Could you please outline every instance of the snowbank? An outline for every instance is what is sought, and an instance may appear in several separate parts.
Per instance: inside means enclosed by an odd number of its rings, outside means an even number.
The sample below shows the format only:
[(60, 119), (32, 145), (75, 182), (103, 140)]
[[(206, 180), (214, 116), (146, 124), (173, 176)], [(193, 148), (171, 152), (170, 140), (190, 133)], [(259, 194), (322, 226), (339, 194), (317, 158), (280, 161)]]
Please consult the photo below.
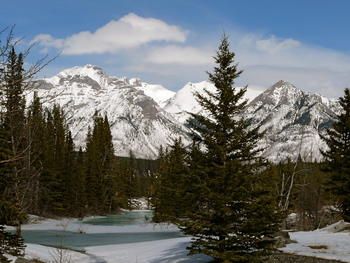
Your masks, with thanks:
[(62, 260), (62, 262), (87, 263), (93, 263), (97, 262), (94, 258), (89, 256), (82, 253), (77, 252), (63, 249), (59, 250), (55, 248), (40, 245), (34, 244), (26, 244), (25, 254), (25, 258), (30, 259), (38, 259), (44, 262), (60, 262), (59, 259), (60, 257)]
[(300, 255), (317, 257), (321, 258), (328, 259), (338, 260), (346, 262), (350, 262), (350, 232), (344, 231), (350, 224), (341, 221), (337, 223), (318, 230), (313, 231), (301, 232), (291, 232), (290, 235), (291, 239), (297, 242), (289, 244), (286, 247), (279, 249), (284, 252), (291, 253)]
[(68, 250), (60, 250), (50, 247), (34, 244), (26, 244), (26, 254), (25, 258), (30, 259), (37, 259), (46, 262), (58, 262), (61, 257), (62, 262), (87, 263), (153, 263), (205, 263), (210, 262), (211, 258), (205, 255), (187, 255), (188, 251), (186, 249), (190, 241), (190, 237), (185, 237), (183, 238), (178, 238), (145, 242), (117, 245), (113, 245), (89, 247), (86, 248), (86, 253), (82, 253)]
[(210, 262), (211, 258), (204, 255), (196, 255), (188, 256), (186, 248), (189, 245), (190, 239), (189, 237), (185, 237), (181, 238), (175, 238), (171, 239), (127, 244), (90, 247), (85, 248), (87, 252), (105, 260), (104, 262), (113, 263), (117, 262), (130, 263), (180, 263), (199, 263)]

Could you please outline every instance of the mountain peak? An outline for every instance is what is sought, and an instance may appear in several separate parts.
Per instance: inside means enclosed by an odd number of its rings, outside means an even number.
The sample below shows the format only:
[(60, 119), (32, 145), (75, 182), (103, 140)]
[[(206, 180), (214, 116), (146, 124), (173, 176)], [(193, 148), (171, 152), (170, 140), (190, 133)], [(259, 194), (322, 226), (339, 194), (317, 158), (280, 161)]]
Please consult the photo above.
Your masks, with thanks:
[(94, 65), (88, 64), (87, 64), (83, 66), (77, 66), (70, 68), (64, 70), (59, 73), (58, 73), (57, 77), (60, 78), (69, 78), (69, 79), (73, 77), (87, 77), (95, 81), (101, 85), (103, 85), (109, 77), (108, 76), (100, 67)]
[(280, 80), (278, 81), (270, 87), (272, 88), (270, 89), (283, 88), (283, 89), (290, 88), (294, 88), (295, 90), (295, 86), (291, 83), (287, 81), (283, 80)]
[(265, 104), (265, 103), (274, 105), (285, 104), (293, 104), (298, 98), (304, 94), (301, 90), (295, 87), (294, 85), (287, 81), (281, 80), (280, 80), (274, 84), (258, 96), (250, 103), (254, 104), (259, 102)]
[(68, 75), (72, 76), (77, 75), (88, 75), (92, 73), (95, 73), (104, 74), (103, 70), (99, 67), (91, 64), (87, 64), (83, 66), (75, 66), (71, 68), (66, 69), (60, 72), (59, 75)]

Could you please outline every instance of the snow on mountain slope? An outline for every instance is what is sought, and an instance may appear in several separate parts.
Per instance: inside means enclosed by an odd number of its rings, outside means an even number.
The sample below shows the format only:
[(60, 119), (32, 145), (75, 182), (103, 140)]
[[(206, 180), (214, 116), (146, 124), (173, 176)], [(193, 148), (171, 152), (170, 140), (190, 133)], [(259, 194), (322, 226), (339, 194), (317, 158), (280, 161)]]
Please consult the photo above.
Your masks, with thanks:
[(202, 108), (197, 101), (194, 95), (195, 91), (201, 94), (204, 94), (205, 89), (211, 92), (214, 92), (216, 88), (213, 84), (207, 81), (203, 81), (198, 83), (193, 83), (189, 82), (172, 97), (165, 106), (164, 109), (168, 112), (174, 114), (181, 123), (185, 123), (189, 116), (188, 112), (193, 113), (198, 113), (202, 112)]
[(137, 78), (133, 78), (129, 80), (130, 84), (135, 86), (136, 89), (141, 90), (145, 93), (144, 94), (152, 98), (159, 106), (163, 108), (167, 103), (169, 99), (173, 97), (176, 93), (172, 91), (167, 89), (160, 85), (149, 84), (144, 82), (142, 82), (138, 79)]
[[(320, 139), (320, 134), (330, 127), (340, 109), (337, 100), (328, 99), (317, 94), (310, 94), (298, 89), (290, 83), (285, 81), (279, 81), (271, 87), (263, 92), (259, 96), (260, 90), (258, 87), (248, 88), (245, 97), (249, 102), (246, 109), (242, 114), (246, 117), (251, 118), (252, 122), (255, 126), (260, 125), (260, 132), (265, 132), (264, 138), (260, 142), (260, 146), (265, 149), (263, 155), (272, 161), (276, 162), (290, 158), (294, 161), (300, 153), (301, 157), (308, 160), (321, 160), (320, 149), (326, 148), (325, 143)], [(196, 92), (203, 94), (205, 89), (212, 92), (215, 91), (215, 86), (209, 82), (205, 81), (197, 83), (188, 83), (180, 90), (176, 94), (163, 109), (173, 114), (181, 123), (185, 123), (189, 116), (189, 112), (194, 113), (203, 113), (203, 110), (194, 97), (193, 93)]]
[[(168, 112), (173, 114), (181, 123), (185, 123), (189, 116), (188, 112), (193, 113), (203, 113), (201, 107), (198, 103), (194, 95), (197, 91), (200, 94), (205, 94), (205, 90), (208, 90), (210, 92), (215, 92), (216, 88), (215, 88), (214, 84), (208, 81), (201, 81), (203, 82), (193, 83), (189, 82), (172, 97), (165, 106), (164, 109)], [(244, 98), (250, 101), (260, 94), (261, 90), (257, 87), (248, 87)], [(237, 88), (240, 89), (240, 87)]]
[(276, 162), (288, 158), (294, 160), (300, 155), (303, 159), (310, 160), (320, 160), (322, 157), (320, 153), (320, 149), (324, 149), (327, 145), (320, 139), (320, 134), (324, 133), (326, 129), (330, 127), (336, 117), (333, 110), (337, 108), (336, 102), (327, 99), (319, 95), (306, 93), (298, 89), (289, 82), (279, 81), (257, 97), (248, 105), (244, 115), (252, 119), (253, 125), (260, 125), (260, 130), (266, 133), (260, 144), (266, 149), (263, 154), (271, 160)]
[[(160, 145), (167, 145), (173, 138), (182, 136), (185, 143), (189, 142), (184, 124), (190, 113), (204, 113), (201, 107), (197, 102), (193, 93), (197, 92), (204, 94), (205, 88), (209, 91), (215, 91), (215, 86), (207, 81), (196, 83), (188, 83), (176, 93), (168, 90), (160, 85), (148, 84), (137, 79), (120, 78), (109, 76), (96, 66), (86, 65), (65, 70), (53, 77), (36, 81), (38, 93), (45, 105), (51, 108), (54, 103), (60, 104), (67, 114), (68, 120), (75, 142), (77, 146), (84, 146), (88, 127), (93, 121), (93, 115), (96, 110), (103, 114), (107, 113), (110, 123), (116, 155), (127, 156), (131, 149), (138, 158), (155, 158)], [(242, 114), (246, 117), (251, 118), (253, 125), (259, 125), (265, 134), (259, 145), (265, 148), (263, 155), (272, 161), (276, 162), (290, 158), (294, 161), (299, 154), (305, 159), (312, 160), (320, 160), (321, 156), (319, 149), (326, 147), (320, 136), (325, 130), (331, 126), (340, 110), (339, 104), (337, 100), (328, 99), (319, 95), (306, 93), (286, 81), (280, 81), (261, 93), (259, 87), (248, 87), (245, 97), (249, 102), (246, 109)], [(26, 100), (30, 102), (31, 93)]]
[[(92, 126), (93, 122), (93, 115), (96, 110), (102, 114), (107, 114), (110, 123), (116, 154), (122, 156), (128, 156), (131, 149), (138, 158), (156, 158), (160, 145), (166, 145), (171, 142), (172, 138), (183, 136), (186, 143), (186, 129), (158, 105), (155, 100), (148, 96), (141, 90), (148, 86), (144, 84), (142, 88), (134, 81), (129, 81), (125, 78), (122, 79), (106, 75), (100, 68), (91, 65), (87, 65), (83, 67), (76, 67), (62, 71), (54, 77), (37, 81), (36, 90), (41, 98), (45, 106), (51, 107), (55, 103), (62, 106), (67, 115), (69, 125), (72, 132), (73, 138), (77, 146), (85, 146), (85, 142), (88, 126)], [(28, 97), (29, 102), (31, 94)]]

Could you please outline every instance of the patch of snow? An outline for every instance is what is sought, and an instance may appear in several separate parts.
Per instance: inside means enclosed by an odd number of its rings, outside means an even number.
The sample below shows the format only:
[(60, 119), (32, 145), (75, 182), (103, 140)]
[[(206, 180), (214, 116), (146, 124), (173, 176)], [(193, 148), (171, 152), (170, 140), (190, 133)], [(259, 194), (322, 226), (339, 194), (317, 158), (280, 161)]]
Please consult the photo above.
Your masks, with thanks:
[(307, 256), (310, 256), (327, 259), (340, 260), (346, 262), (350, 262), (350, 232), (337, 232), (341, 226), (349, 226), (350, 224), (342, 222), (337, 223), (319, 230), (312, 231), (296, 232), (291, 232), (290, 235), (291, 239), (297, 242), (289, 244), (286, 247), (279, 249), (284, 252)]
[(189, 245), (191, 238), (189, 237), (185, 237), (181, 238), (177, 238), (145, 242), (140, 242), (131, 244), (109, 245), (105, 246), (87, 247), (86, 250), (89, 254), (92, 254), (104, 259), (108, 263), (120, 262), (127, 263), (178, 263), (209, 262), (213, 259), (204, 255), (197, 255), (187, 256), (188, 252), (185, 248)]
[[(135, 233), (158, 232), (169, 232), (180, 231), (175, 225), (168, 224), (164, 224), (144, 223), (132, 225), (96, 225), (88, 224), (76, 218), (63, 218), (61, 219), (44, 219), (37, 223), (31, 224), (25, 224), (21, 226), (22, 230), (48, 230), (67, 231), (79, 233), (93, 234), (102, 233)], [(14, 230), (14, 227), (9, 226), (5, 228), (8, 230)], [(87, 217), (86, 220), (97, 217)], [(139, 210), (140, 212), (144, 212), (144, 210)], [(133, 210), (136, 214), (138, 211)]]
[(57, 262), (92, 263), (96, 263), (103, 262), (94, 257), (79, 252), (63, 249), (60, 250), (61, 256), (62, 261), (59, 261), (59, 250), (55, 248), (36, 244), (28, 244), (27, 242), (25, 250), (25, 258), (30, 259), (37, 259), (44, 262)]
[(141, 210), (139, 211), (146, 210), (150, 210), (150, 204), (149, 200), (145, 197), (140, 197), (142, 198), (134, 198), (130, 200), (131, 205), (133, 209), (132, 210), (132, 211)]
[(130, 79), (129, 82), (130, 84), (134, 85), (136, 89), (141, 90), (145, 93), (144, 94), (150, 97), (162, 108), (167, 104), (168, 100), (174, 96), (175, 92), (172, 91), (167, 89), (161, 85), (150, 84), (143, 82), (142, 82), (138, 79)]

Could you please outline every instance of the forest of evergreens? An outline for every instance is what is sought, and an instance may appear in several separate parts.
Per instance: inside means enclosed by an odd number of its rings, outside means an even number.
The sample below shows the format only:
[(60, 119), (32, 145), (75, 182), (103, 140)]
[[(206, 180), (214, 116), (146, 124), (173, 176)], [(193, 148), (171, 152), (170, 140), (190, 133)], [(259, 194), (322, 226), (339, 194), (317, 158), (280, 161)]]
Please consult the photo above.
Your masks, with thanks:
[[(32, 88), (31, 84), (37, 68), (25, 69), (24, 64), (25, 54), (16, 50), (16, 45), (10, 39), (0, 47), (0, 92), (1, 98), (0, 133), (0, 258), (3, 253), (23, 254), (23, 241), (21, 237), (21, 225), (26, 221), (28, 213), (49, 217), (65, 216), (78, 217), (115, 213), (121, 208), (131, 208), (131, 199), (146, 196), (154, 208), (154, 221), (175, 223), (184, 233), (194, 237), (189, 253), (203, 253), (213, 257), (218, 262), (259, 262), (259, 257), (273, 251), (277, 233), (282, 229), (291, 227), (306, 230), (314, 229), (340, 218), (350, 219), (350, 92), (346, 88), (344, 97), (340, 101), (343, 111), (338, 121), (324, 138), (330, 150), (323, 153), (325, 158), (323, 163), (305, 163), (300, 156), (297, 161), (288, 160), (279, 164), (270, 163), (258, 154), (262, 151), (256, 146), (261, 136), (258, 127), (253, 129), (249, 119), (237, 118), (238, 114), (243, 111), (247, 103), (242, 98), (247, 89), (235, 90), (234, 85), (241, 73), (235, 61), (235, 55), (230, 49), (228, 39), (224, 37), (215, 56), (216, 66), (208, 78), (218, 88), (216, 93), (207, 92), (206, 96), (196, 95), (199, 104), (209, 113), (209, 117), (194, 113), (187, 124), (191, 131), (192, 145), (184, 146), (180, 137), (167, 147), (160, 147), (158, 160), (137, 160), (131, 151), (129, 158), (115, 157), (108, 117), (95, 112), (93, 125), (86, 136), (86, 147), (78, 149), (74, 144), (64, 110), (57, 104), (45, 109), (36, 94), (30, 103), (25, 101), (25, 94)], [(16, 226), (16, 233), (8, 233), (3, 229), (4, 224)], [(296, 220), (290, 222), (288, 216), (291, 212), (296, 214)]]

